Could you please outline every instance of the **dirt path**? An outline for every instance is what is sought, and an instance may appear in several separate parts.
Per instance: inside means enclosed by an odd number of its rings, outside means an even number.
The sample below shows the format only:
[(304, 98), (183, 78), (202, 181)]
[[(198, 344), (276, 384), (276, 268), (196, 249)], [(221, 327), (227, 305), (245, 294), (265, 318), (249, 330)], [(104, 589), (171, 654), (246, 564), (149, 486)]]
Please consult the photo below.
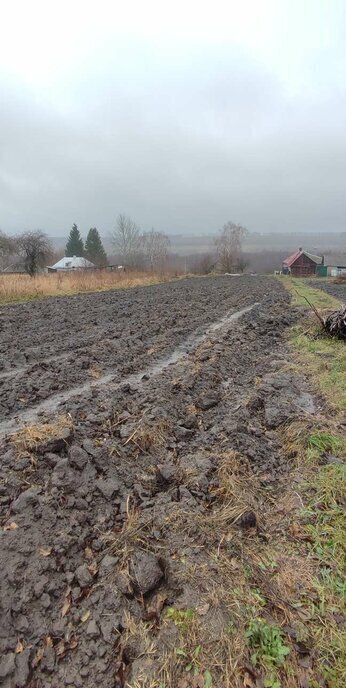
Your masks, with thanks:
[[(191, 280), (117, 295), (109, 293), (3, 309), (4, 351), (17, 325), (22, 341), (4, 361), (6, 374), (28, 365), (16, 378), (4, 378), (3, 405), (5, 419), (18, 413), (22, 396), (26, 392), (25, 408), (37, 408), (41, 387), (49, 400), (59, 391), (62, 376), (68, 391), (48, 429), (36, 427), (2, 440), (0, 498), (1, 515), (0, 546), (1, 580), (0, 679), (5, 687), (59, 688), (63, 686), (117, 688), (198, 686), (207, 684), (181, 683), (187, 661), (176, 655), (188, 611), (208, 629), (208, 646), (215, 648), (215, 663), (209, 667), (215, 686), (223, 688), (229, 685), (219, 640), (234, 621), (229, 603), (230, 569), (215, 568), (211, 555), (214, 550), (237, 565), (230, 537), (232, 528), (241, 532), (259, 528), (253, 511), (252, 480), (258, 480), (273, 495), (282, 477), (290, 470), (278, 430), (283, 423), (317, 411), (303, 380), (297, 378), (286, 367), (285, 332), (296, 316), (288, 307), (289, 296), (277, 281), (264, 278)], [(223, 475), (236, 456), (241, 457), (235, 476), (249, 470), (249, 493), (241, 508), (229, 483), (225, 502)], [(112, 376), (73, 391), (95, 363)], [(72, 346), (79, 354), (71, 356), (71, 371), (66, 358), (53, 358)], [(84, 336), (93, 340), (90, 348), (81, 344)], [(73, 322), (83, 331), (70, 333)], [(227, 314), (245, 309), (234, 318)], [(38, 363), (29, 365), (32, 355)], [(11, 398), (9, 415), (5, 408)]]

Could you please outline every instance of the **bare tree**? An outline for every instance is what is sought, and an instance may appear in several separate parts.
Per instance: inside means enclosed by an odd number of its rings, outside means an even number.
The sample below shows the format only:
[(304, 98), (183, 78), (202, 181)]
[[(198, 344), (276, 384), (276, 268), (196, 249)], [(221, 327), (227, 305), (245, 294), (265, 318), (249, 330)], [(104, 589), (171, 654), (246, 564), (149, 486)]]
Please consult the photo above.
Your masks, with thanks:
[(14, 238), (7, 235), (2, 231), (0, 229), (0, 269), (3, 269), (9, 265), (15, 258), (17, 256), (18, 250), (17, 242)]
[(145, 257), (151, 271), (158, 270), (162, 271), (166, 266), (170, 244), (169, 238), (161, 232), (153, 230), (142, 234), (141, 241)]
[(22, 234), (17, 237), (17, 242), (19, 249), (19, 253), (22, 255), (26, 272), (32, 277), (40, 271), (47, 263), (52, 254), (52, 246), (50, 241), (45, 233), (39, 230), (34, 231), (29, 231)]
[(249, 260), (242, 254), (241, 253), (238, 259), (238, 268), (241, 273), (243, 273), (245, 270), (250, 264)]
[(219, 265), (221, 270), (224, 272), (230, 272), (235, 269), (239, 269), (239, 261), (241, 256), (242, 242), (247, 233), (247, 229), (239, 224), (228, 221), (223, 227), (219, 235), (215, 241)]
[(200, 274), (205, 275), (209, 274), (213, 271), (215, 267), (216, 259), (215, 255), (209, 253), (205, 253), (198, 256), (193, 262), (192, 271), (196, 274)]
[(141, 261), (141, 235), (139, 227), (136, 224), (130, 217), (124, 214), (119, 214), (117, 218), (116, 225), (112, 235), (112, 242), (119, 257), (126, 267), (135, 267), (139, 265)]

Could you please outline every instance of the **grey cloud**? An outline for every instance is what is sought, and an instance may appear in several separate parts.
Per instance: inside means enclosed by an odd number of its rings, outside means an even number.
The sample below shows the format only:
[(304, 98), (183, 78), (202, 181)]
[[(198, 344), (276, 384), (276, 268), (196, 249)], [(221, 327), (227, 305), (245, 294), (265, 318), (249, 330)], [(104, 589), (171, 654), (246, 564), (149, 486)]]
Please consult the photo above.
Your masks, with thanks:
[(105, 234), (110, 230), (118, 212), (128, 212), (145, 228), (154, 227), (170, 233), (214, 232), (228, 219), (243, 222), (253, 231), (345, 230), (346, 136), (343, 123), (346, 119), (346, 101), (335, 85), (294, 96), (288, 93), (278, 79), (256, 62), (234, 50), (176, 59), (162, 59), (148, 48), (135, 54), (125, 47), (121, 61), (108, 44), (105, 49), (85, 62), (84, 70), (35, 93), (18, 82), (2, 79), (3, 106), (0, 112), (0, 226), (5, 230), (39, 227), (54, 235), (66, 233), (74, 221), (84, 230), (95, 225)]

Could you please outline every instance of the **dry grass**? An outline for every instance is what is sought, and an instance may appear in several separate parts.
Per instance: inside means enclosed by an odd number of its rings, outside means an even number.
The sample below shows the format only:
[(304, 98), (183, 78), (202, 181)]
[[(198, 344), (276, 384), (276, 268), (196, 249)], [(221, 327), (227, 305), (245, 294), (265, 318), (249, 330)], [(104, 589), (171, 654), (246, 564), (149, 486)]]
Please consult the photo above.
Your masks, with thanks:
[(219, 505), (209, 517), (208, 522), (213, 525), (216, 525), (219, 532), (222, 532), (223, 528), (235, 523), (239, 521), (243, 515), (251, 511), (256, 515), (258, 508), (258, 504), (257, 495), (259, 487), (258, 479), (252, 474), (249, 464), (247, 460), (236, 452), (232, 451), (228, 451), (220, 455), (218, 474), (219, 478), (219, 487), (216, 493)]
[(11, 441), (14, 445), (19, 453), (34, 452), (39, 446), (56, 437), (63, 430), (67, 428), (72, 428), (73, 424), (71, 418), (64, 416), (58, 416), (53, 422), (30, 425), (25, 426), (23, 429), (15, 433), (11, 437)]
[(303, 369), (310, 377), (312, 386), (326, 398), (334, 412), (344, 412), (346, 408), (346, 358), (345, 343), (341, 340), (333, 339), (321, 333), (312, 317), (294, 327), (291, 339), (291, 343), (294, 350), (292, 358), (296, 363), (299, 371)]
[(126, 445), (131, 442), (133, 444), (141, 451), (146, 453), (150, 452), (150, 450), (164, 445), (166, 441), (166, 434), (170, 426), (166, 420), (161, 420), (154, 423), (148, 422), (143, 416), (132, 433), (123, 444)]
[(130, 498), (127, 501), (126, 518), (120, 532), (112, 530), (100, 535), (106, 544), (109, 552), (113, 555), (119, 556), (119, 567), (121, 574), (129, 580), (128, 569), (129, 559), (131, 554), (136, 547), (141, 547), (145, 549), (148, 547), (148, 536), (152, 522), (151, 518), (143, 521), (140, 516), (140, 512), (131, 505)]
[(23, 301), (50, 296), (68, 295), (78, 293), (91, 292), (150, 285), (175, 279), (176, 275), (168, 272), (164, 274), (143, 272), (121, 272), (102, 270), (92, 271), (61, 272), (39, 275), (33, 278), (26, 275), (0, 275), (0, 303), (9, 303), (19, 301)]

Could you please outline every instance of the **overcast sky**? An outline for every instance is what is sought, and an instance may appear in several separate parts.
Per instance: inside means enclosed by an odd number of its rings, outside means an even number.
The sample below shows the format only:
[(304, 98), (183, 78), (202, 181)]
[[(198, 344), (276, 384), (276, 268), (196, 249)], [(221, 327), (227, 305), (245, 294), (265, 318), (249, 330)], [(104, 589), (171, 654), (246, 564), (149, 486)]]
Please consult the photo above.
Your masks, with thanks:
[(170, 233), (214, 232), (228, 219), (245, 224), (252, 231), (346, 231), (346, 0), (192, 0), (128, 1), (13, 0), (1, 3), (0, 40), (0, 229), (11, 232), (39, 228), (54, 236), (65, 235), (75, 221), (84, 233), (92, 225), (107, 235), (120, 212), (128, 213), (145, 229), (153, 228)]

